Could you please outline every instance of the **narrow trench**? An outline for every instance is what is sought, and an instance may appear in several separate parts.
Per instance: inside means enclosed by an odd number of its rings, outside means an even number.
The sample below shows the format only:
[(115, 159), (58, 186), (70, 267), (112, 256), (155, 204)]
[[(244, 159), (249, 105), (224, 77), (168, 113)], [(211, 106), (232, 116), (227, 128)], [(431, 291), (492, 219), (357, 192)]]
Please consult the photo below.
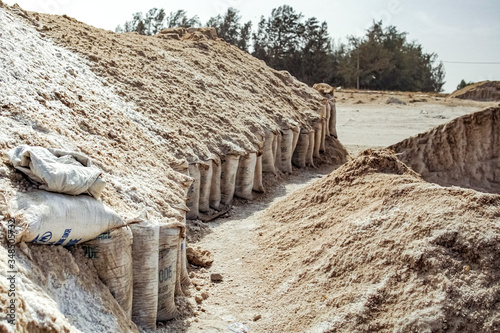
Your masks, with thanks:
[[(294, 169), (291, 175), (287, 175), (273, 180), (275, 186), (268, 192), (255, 196), (253, 200), (235, 199), (232, 208), (227, 212), (226, 216), (220, 217), (210, 222), (202, 222), (198, 220), (188, 220), (190, 246), (210, 251), (214, 257), (214, 262), (209, 268), (190, 266), (190, 274), (193, 284), (190, 289), (192, 297), (203, 292), (207, 292), (209, 297), (193, 308), (193, 316), (178, 322), (175, 326), (176, 331), (183, 332), (229, 332), (228, 326), (233, 323), (242, 323), (248, 327), (250, 332), (265, 332), (266, 320), (271, 317), (272, 306), (272, 300), (256, 293), (257, 286), (265, 286), (266, 282), (259, 267), (266, 267), (266, 262), (255, 263), (257, 258), (261, 258), (263, 249), (259, 245), (259, 230), (265, 222), (262, 212), (275, 203), (281, 200), (285, 200), (296, 191), (301, 189), (332, 172), (337, 167), (330, 165), (324, 165), (317, 169), (315, 168)], [(210, 283), (210, 273), (217, 273), (222, 275), (223, 281), (219, 283)], [(159, 328), (158, 332), (169, 332), (175, 327), (171, 325), (164, 328)], [(262, 306), (249, 306), (257, 299), (262, 299)], [(256, 315), (262, 316), (263, 320), (253, 321)], [(275, 176), (267, 175), (266, 181), (270, 178)]]

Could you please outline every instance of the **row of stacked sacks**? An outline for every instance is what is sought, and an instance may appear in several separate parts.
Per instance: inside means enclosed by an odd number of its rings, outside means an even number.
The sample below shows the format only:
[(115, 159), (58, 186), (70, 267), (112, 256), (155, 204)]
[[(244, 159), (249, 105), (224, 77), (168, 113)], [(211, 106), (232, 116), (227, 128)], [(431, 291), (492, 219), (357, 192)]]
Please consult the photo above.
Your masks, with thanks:
[(309, 120), (305, 125), (301, 126), (292, 120), (286, 121), (287, 125), (280, 128), (266, 130), (264, 135), (254, 151), (248, 152), (236, 152), (222, 156), (215, 155), (207, 160), (189, 164), (183, 172), (193, 178), (193, 182), (187, 192), (187, 218), (192, 220), (206, 217), (211, 210), (224, 211), (229, 208), (234, 197), (253, 200), (253, 192), (264, 192), (263, 179), (263, 173), (268, 173), (276, 175), (280, 173), (288, 174), (292, 173), (292, 165), (299, 168), (316, 167), (314, 159), (320, 157), (320, 153), (325, 151), (325, 140), (328, 135), (337, 138), (336, 125), (336, 108), (332, 91), (325, 95), (325, 98), (317, 118)]
[(76, 246), (77, 249), (81, 248), (87, 257), (92, 260), (100, 278), (120, 305), (128, 318), (143, 329), (155, 329), (157, 321), (165, 321), (173, 319), (179, 315), (175, 302), (175, 296), (184, 296), (186, 288), (189, 284), (187, 265), (185, 233), (185, 224), (174, 220), (164, 221), (160, 223), (141, 218), (124, 227), (105, 232), (95, 239)]

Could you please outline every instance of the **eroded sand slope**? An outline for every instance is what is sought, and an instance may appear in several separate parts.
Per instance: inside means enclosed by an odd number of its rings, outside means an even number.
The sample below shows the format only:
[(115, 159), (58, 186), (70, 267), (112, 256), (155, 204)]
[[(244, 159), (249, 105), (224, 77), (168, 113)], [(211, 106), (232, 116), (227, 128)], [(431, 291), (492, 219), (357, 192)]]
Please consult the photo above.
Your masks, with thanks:
[(398, 158), (420, 174), (428, 181), (447, 186), (460, 186), (500, 194), (500, 108), (496, 107), (477, 112), (457, 118), (446, 124), (438, 126), (429, 131), (407, 139), (389, 147), (398, 153)]
[(500, 101), (500, 81), (483, 81), (465, 87), (452, 93), (450, 96), (455, 98), (482, 101)]

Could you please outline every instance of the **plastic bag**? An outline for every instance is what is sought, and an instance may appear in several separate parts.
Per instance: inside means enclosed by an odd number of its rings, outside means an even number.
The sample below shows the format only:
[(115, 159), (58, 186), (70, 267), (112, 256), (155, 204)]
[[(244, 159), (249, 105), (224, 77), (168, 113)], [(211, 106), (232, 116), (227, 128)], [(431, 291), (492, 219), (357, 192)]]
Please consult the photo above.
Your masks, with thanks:
[(187, 213), (187, 218), (194, 220), (198, 218), (199, 216), (200, 189), (200, 175), (199, 164), (189, 164), (189, 176), (193, 178), (193, 181), (188, 191), (187, 199), (186, 204), (189, 209)]
[(200, 178), (200, 184), (199, 207), (199, 212), (208, 212), (210, 207), (210, 196), (212, 181), (213, 174), (212, 159), (207, 161), (199, 164)]
[(179, 252), (179, 243), (181, 231), (179, 223), (160, 224), (159, 239), (159, 245), (158, 280), (158, 298), (157, 321), (164, 321), (172, 319), (176, 317), (178, 313), (174, 300), (177, 276), (177, 263)]
[(133, 245), (132, 249), (133, 263), (133, 292), (132, 321), (143, 328), (152, 329), (156, 329), (156, 322), (158, 306), (158, 288), (159, 238), (159, 225), (148, 221), (142, 222), (130, 225), (133, 235)]
[(221, 169), (221, 203), (226, 205), (231, 203), (235, 192), (235, 187), (236, 175), (238, 170), (238, 166), (240, 158), (240, 155), (234, 155), (225, 155), (222, 160)]
[(235, 191), (234, 195), (238, 197), (250, 200), (253, 198), (252, 193), (254, 180), (254, 176), (257, 158), (255, 153), (249, 153), (248, 155), (242, 156), (241, 155), (238, 167), (236, 179)]
[(217, 210), (220, 208), (221, 198), (221, 160), (217, 156), (212, 162), (212, 177), (209, 200), (210, 207)]

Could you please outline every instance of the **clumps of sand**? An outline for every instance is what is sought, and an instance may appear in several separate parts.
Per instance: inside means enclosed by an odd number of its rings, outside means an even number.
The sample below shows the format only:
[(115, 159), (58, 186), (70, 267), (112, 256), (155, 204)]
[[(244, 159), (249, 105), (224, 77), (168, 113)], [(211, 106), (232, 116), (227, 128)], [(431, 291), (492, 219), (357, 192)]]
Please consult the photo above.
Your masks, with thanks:
[(175, 157), (188, 160), (192, 163), (210, 159), (215, 154), (222, 155), (233, 153), (256, 152), (261, 148), (265, 131), (274, 131), (297, 124), (302, 128), (311, 128), (313, 122), (320, 117), (323, 97), (310, 87), (299, 82), (288, 73), (272, 70), (262, 61), (217, 38), (213, 29), (168, 29), (154, 36), (142, 36), (135, 33), (116, 33), (92, 27), (68, 17), (22, 12), (24, 16), (28, 17), (37, 29), (60, 45), (70, 49), (88, 59), (92, 70), (118, 89), (117, 93), (124, 99), (134, 104), (137, 111), (158, 126), (157, 133), (165, 139), (170, 150)]
[(445, 188), (426, 182), (404, 164), (389, 150), (376, 151), (368, 150), (324, 178), (268, 209), (262, 230), (262, 244), (270, 261), (263, 273), (269, 281), (273, 281), (272, 288), (259, 291), (270, 295), (276, 309), (269, 331), (348, 332), (465, 332), (495, 332), (500, 324), (500, 196), (458, 188)]
[(424, 133), (409, 138), (389, 147), (398, 153), (398, 158), (420, 174), (425, 180), (445, 186), (459, 186), (492, 193), (500, 193), (500, 107), (487, 109), (459, 117), (445, 124), (436, 127)]
[[(146, 206), (154, 211), (150, 214), (155, 218), (174, 217), (180, 215), (173, 205), (184, 203), (185, 189), (189, 184), (189, 178), (173, 170), (171, 166), (179, 165), (183, 162), (172, 156), (166, 139), (158, 134), (159, 126), (137, 111), (133, 105), (124, 101), (107, 81), (95, 75), (82, 58), (44, 38), (34, 28), (5, 8), (0, 8), (0, 42), (3, 46), (0, 50), (3, 68), (0, 72), (0, 151), (4, 153), (21, 144), (59, 148), (70, 151), (77, 151), (88, 155), (103, 172), (103, 177), (108, 183), (103, 193), (103, 201), (125, 217), (133, 217)], [(0, 178), (0, 190), (9, 198), (13, 196), (15, 191), (28, 191), (33, 187), (17, 177), (17, 173), (5, 159), (1, 159), (0, 166), (6, 170)]]
[(454, 98), (475, 100), (478, 101), (500, 101), (500, 81), (483, 81), (473, 84), (469, 85), (463, 88), (452, 93), (449, 97)]

